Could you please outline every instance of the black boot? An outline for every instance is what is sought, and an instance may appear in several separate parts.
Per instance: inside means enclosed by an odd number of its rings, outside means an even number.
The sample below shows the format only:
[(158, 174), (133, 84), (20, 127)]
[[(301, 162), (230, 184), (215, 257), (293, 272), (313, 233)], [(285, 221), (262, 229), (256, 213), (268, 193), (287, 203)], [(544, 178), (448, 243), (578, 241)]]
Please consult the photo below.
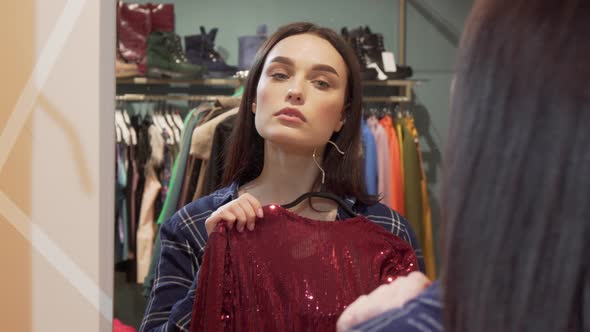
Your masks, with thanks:
[(147, 72), (148, 76), (155, 77), (190, 78), (201, 78), (204, 73), (203, 67), (189, 63), (182, 48), (180, 37), (174, 33), (157, 31), (150, 34), (148, 38), (147, 49)]
[(347, 41), (354, 51), (360, 66), (361, 72), (360, 72), (362, 80), (376, 80), (378, 75), (377, 71), (373, 68), (368, 68), (367, 58), (365, 57), (364, 52), (362, 45), (362, 41), (357, 30), (358, 29), (353, 30), (349, 32), (347, 28), (341, 28), (341, 34), (346, 41)]
[(186, 55), (191, 63), (205, 67), (208, 71), (208, 75), (212, 77), (232, 77), (237, 71), (237, 67), (233, 66), (227, 65), (222, 57), (215, 49), (215, 39), (218, 28), (212, 28), (208, 34), (202, 25), (200, 28), (201, 34), (197, 35), (185, 36)]
[(368, 25), (365, 29), (365, 33), (362, 39), (363, 39), (362, 46), (369, 63), (376, 63), (381, 70), (387, 75), (388, 79), (403, 79), (413, 76), (412, 68), (408, 66), (396, 65), (396, 72), (386, 72), (384, 66), (382, 53), (386, 51), (384, 47), (383, 38), (382, 34), (378, 33), (372, 33)]

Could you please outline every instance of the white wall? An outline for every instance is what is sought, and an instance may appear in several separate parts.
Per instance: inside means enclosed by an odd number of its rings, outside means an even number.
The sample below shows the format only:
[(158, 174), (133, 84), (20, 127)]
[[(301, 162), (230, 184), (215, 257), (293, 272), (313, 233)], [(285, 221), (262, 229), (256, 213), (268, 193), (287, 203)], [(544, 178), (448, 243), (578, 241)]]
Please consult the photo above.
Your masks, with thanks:
[(4, 267), (0, 284), (0, 319), (4, 331), (110, 331), (112, 315), (114, 144), (113, 124), (114, 90), (115, 3), (97, 0), (8, 0), (0, 11), (1, 35), (4, 44), (0, 66), (1, 83), (0, 114), (0, 263)]

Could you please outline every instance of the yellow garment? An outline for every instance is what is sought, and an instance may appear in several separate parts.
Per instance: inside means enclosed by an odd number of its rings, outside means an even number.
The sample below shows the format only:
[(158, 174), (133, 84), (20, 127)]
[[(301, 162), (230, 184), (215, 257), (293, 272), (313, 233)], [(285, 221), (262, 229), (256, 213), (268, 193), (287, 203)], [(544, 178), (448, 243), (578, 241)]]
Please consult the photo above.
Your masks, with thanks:
[(421, 178), (420, 184), (422, 200), (422, 230), (423, 232), (422, 237), (419, 241), (423, 247), (424, 262), (425, 262), (427, 276), (432, 280), (436, 279), (436, 267), (434, 251), (434, 244), (432, 234), (431, 211), (427, 188), (426, 177), (423, 165), (423, 161), (419, 144), (417, 128), (416, 130), (413, 118), (406, 118), (404, 122), (414, 138), (418, 155)]

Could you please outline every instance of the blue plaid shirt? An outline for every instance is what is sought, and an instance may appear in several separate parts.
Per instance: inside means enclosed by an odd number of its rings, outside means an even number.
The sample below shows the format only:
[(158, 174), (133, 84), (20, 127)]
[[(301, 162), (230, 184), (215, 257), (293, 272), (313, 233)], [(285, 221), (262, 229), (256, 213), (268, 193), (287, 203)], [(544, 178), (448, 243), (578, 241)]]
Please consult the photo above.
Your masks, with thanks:
[[(166, 331), (189, 331), (193, 305), (197, 284), (197, 278), (207, 241), (207, 234), (204, 221), (221, 206), (238, 197), (238, 185), (235, 183), (187, 205), (174, 214), (170, 219), (162, 225), (160, 232), (161, 254), (155, 277), (153, 288), (149, 298), (143, 320), (139, 332)], [(378, 203), (372, 206), (362, 206), (355, 211), (408, 242), (414, 249), (418, 258), (420, 270), (424, 271), (423, 257), (416, 238), (408, 222), (399, 214), (383, 204)], [(337, 214), (337, 220), (341, 220), (347, 213), (340, 207)], [(346, 199), (351, 207), (356, 202), (352, 199)]]
[(354, 327), (347, 332), (443, 332), (443, 306), (441, 296), (440, 281), (436, 281), (424, 291), (415, 298), (409, 301), (401, 308), (388, 311)]

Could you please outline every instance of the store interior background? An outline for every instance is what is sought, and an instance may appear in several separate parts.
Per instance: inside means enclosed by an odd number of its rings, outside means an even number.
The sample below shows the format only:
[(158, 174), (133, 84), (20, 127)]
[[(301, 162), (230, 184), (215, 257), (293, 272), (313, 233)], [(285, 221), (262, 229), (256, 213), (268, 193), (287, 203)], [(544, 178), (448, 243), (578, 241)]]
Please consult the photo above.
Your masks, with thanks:
[[(0, 12), (1, 36), (6, 45), (0, 65), (2, 96), (0, 104), (0, 261), (3, 265), (3, 281), (0, 285), (0, 319), (6, 331), (111, 331), (114, 303), (120, 295), (132, 302), (132, 295), (125, 297), (124, 291), (113, 295), (114, 173), (114, 116), (116, 85), (114, 71), (116, 38), (115, 1), (93, 0), (7, 0)], [(414, 78), (428, 80), (415, 88), (415, 101), (411, 108), (419, 130), (433, 212), (433, 224), (436, 237), (439, 220), (438, 194), (441, 160), (448, 126), (449, 90), (459, 38), (473, 0), (407, 0), (406, 61), (414, 70)], [(336, 29), (369, 25), (373, 31), (384, 34), (385, 48), (397, 54), (398, 36), (398, 0), (254, 1), (194, 1), (162, 1), (175, 4), (176, 32), (182, 36), (198, 33), (200, 25), (219, 28), (216, 43), (229, 64), (237, 63), (237, 36), (255, 34), (257, 24), (266, 23), (270, 34), (279, 26), (294, 21), (310, 21)], [(138, 315), (131, 304), (114, 315), (133, 325)]]
[[(439, 196), (441, 162), (448, 126), (450, 87), (454, 67), (455, 56), (464, 22), (474, 0), (408, 0), (406, 4), (406, 40), (405, 63), (412, 67), (414, 74), (412, 78), (425, 81), (414, 87), (413, 102), (407, 105), (413, 115), (419, 133), (424, 166), (426, 173), (432, 211), (433, 235), (437, 236), (440, 217)], [(181, 36), (200, 34), (200, 25), (208, 31), (213, 28), (219, 28), (215, 42), (216, 48), (229, 65), (238, 65), (238, 36), (254, 35), (259, 24), (267, 24), (269, 36), (281, 25), (298, 21), (308, 21), (340, 31), (344, 27), (351, 29), (367, 25), (375, 32), (383, 34), (385, 49), (395, 54), (396, 60), (399, 60), (399, 24), (400, 16), (398, 0), (368, 0), (364, 1), (340, 0), (313, 1), (261, 0), (246, 1), (220, 0), (192, 1), (179, 0), (157, 2), (174, 4), (175, 16), (175, 32)], [(124, 276), (119, 274), (115, 288), (115, 317), (130, 325), (139, 326), (141, 308), (145, 307), (145, 300), (141, 295), (140, 286), (123, 283)], [(155, 3), (147, 0), (133, 0), (126, 3)]]

